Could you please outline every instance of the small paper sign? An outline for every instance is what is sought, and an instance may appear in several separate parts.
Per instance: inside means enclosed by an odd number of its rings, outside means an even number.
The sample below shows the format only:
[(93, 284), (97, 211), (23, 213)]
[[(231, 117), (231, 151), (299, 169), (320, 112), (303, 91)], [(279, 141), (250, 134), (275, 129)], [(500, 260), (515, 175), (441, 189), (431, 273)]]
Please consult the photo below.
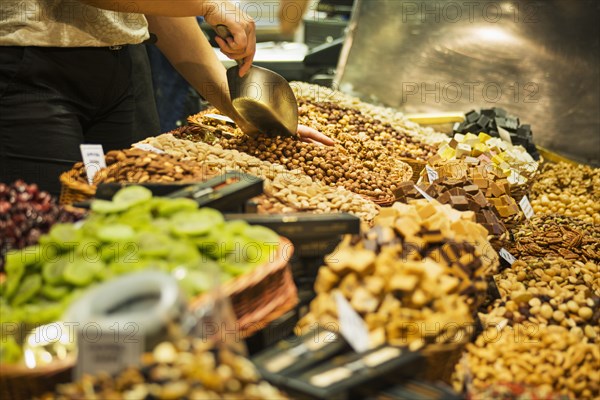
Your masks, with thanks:
[(429, 181), (431, 184), (439, 178), (438, 172), (428, 165), (425, 166)]
[(89, 184), (92, 185), (94, 177), (98, 171), (106, 167), (105, 157), (102, 145), (88, 144), (81, 144), (80, 147), (82, 158), (85, 168), (88, 181)]
[(127, 323), (120, 330), (117, 323), (110, 327), (102, 329), (100, 325), (92, 322), (77, 328), (77, 365), (75, 371), (75, 379), (79, 379), (85, 374), (93, 374), (102, 371), (110, 374), (118, 372), (128, 366), (135, 366), (139, 364), (144, 350), (144, 337), (138, 334), (138, 326), (134, 323)]
[(501, 257), (511, 265), (516, 261), (516, 258), (509, 252), (504, 248), (501, 248), (499, 252), (498, 253), (500, 256)]
[(338, 315), (340, 323), (340, 332), (356, 352), (359, 353), (363, 352), (369, 349), (369, 338), (368, 329), (364, 321), (356, 312), (341, 293), (337, 292), (334, 294), (338, 311)]
[(434, 201), (435, 199), (429, 195), (423, 190), (418, 186), (416, 185), (414, 185), (415, 189), (426, 199), (429, 201)]
[(531, 204), (528, 199), (527, 196), (524, 196), (519, 203), (520, 206), (523, 212), (527, 219), (531, 219), (534, 215), (534, 211)]
[(147, 143), (137, 143), (133, 145), (133, 147), (146, 151), (153, 152), (159, 154), (165, 154), (165, 152), (164, 151), (153, 146)]

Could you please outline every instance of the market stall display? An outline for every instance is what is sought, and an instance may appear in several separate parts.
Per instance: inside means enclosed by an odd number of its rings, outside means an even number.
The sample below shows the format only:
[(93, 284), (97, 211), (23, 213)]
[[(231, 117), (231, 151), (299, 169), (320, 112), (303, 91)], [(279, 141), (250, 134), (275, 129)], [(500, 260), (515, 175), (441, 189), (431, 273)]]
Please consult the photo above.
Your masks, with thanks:
[(201, 339), (191, 340), (183, 339), (174, 343), (166, 342), (158, 344), (152, 353), (144, 354), (141, 367), (131, 367), (114, 376), (105, 375), (87, 376), (76, 382), (58, 386), (55, 393), (46, 394), (40, 397), (41, 400), (94, 398), (109, 399), (143, 399), (147, 398), (174, 399), (188, 398), (195, 399), (242, 399), (265, 400), (288, 399), (285, 395), (277, 389), (261, 379), (253, 364), (248, 360), (226, 348), (215, 348), (214, 344)]
[(600, 225), (587, 223), (577, 218), (552, 215), (540, 215), (532, 218), (528, 223), (521, 225), (512, 230), (514, 241), (509, 245), (509, 249), (515, 257), (527, 256), (542, 257), (563, 257), (570, 260), (593, 261), (597, 263), (600, 259)]
[(360, 111), (363, 114), (372, 118), (380, 121), (385, 124), (389, 124), (401, 136), (409, 136), (422, 143), (432, 145), (436, 145), (446, 140), (448, 135), (438, 132), (430, 128), (424, 127), (408, 120), (403, 114), (396, 109), (376, 105), (361, 101), (356, 97), (346, 94), (340, 90), (330, 88), (303, 82), (292, 82), (291, 85), (297, 98), (301, 101), (303, 100), (317, 102), (327, 102), (344, 107)]
[(315, 181), (300, 171), (290, 170), (283, 166), (258, 159), (245, 153), (234, 150), (226, 150), (219, 146), (177, 138), (171, 134), (164, 134), (157, 137), (147, 139), (143, 141), (184, 161), (190, 160), (199, 162), (218, 170), (238, 170), (265, 179), (264, 191), (270, 198), (274, 198), (289, 206), (294, 207), (298, 210), (318, 213), (339, 212), (347, 212), (357, 215), (366, 222), (370, 222), (377, 214), (379, 208), (372, 202), (359, 195), (340, 187), (331, 187)]
[(77, 221), (83, 217), (84, 211), (58, 205), (56, 200), (49, 193), (39, 190), (36, 184), (28, 184), (22, 181), (17, 181), (11, 184), (0, 183), (0, 272), (4, 271), (5, 257), (8, 251), (21, 249), (36, 244), (40, 237), (44, 234), (56, 223), (65, 223)]
[[(334, 136), (338, 142), (333, 147), (304, 142), (294, 137), (266, 137), (262, 136), (250, 137), (244, 136), (240, 130), (220, 122), (213, 132), (216, 142), (225, 149), (234, 149), (266, 161), (282, 165), (289, 170), (299, 170), (315, 180), (334, 187), (340, 186), (381, 203), (392, 203), (394, 199), (393, 193), (398, 183), (412, 179), (412, 168), (402, 161), (391, 156), (381, 144), (368, 138), (344, 133)], [(190, 120), (204, 128), (210, 127), (212, 117), (201, 114), (189, 118)], [(341, 127), (332, 130), (341, 132)]]
[[(122, 274), (145, 269), (157, 269), (172, 273), (190, 299), (205, 292), (219, 282), (225, 283), (224, 292), (234, 298), (234, 308), (241, 320), (246, 313), (265, 311), (255, 303), (250, 306), (243, 289), (249, 289), (262, 294), (253, 297), (258, 302), (268, 296), (268, 315), (278, 303), (273, 296), (283, 294), (277, 291), (267, 291), (269, 283), (277, 285), (283, 290), (288, 289), (285, 272), (291, 246), (270, 229), (260, 226), (252, 226), (243, 221), (225, 221), (221, 213), (208, 207), (199, 209), (195, 201), (187, 199), (153, 198), (149, 190), (139, 186), (132, 186), (117, 192), (112, 201), (94, 200), (91, 214), (79, 227), (69, 224), (55, 224), (47, 235), (43, 235), (37, 245), (8, 253), (6, 265), (7, 279), (2, 285), (2, 321), (20, 325), (24, 329), (59, 320), (68, 305), (89, 286)], [(15, 355), (8, 359), (2, 359), (2, 363), (14, 363), (21, 360), (21, 353), (2, 352), (2, 356)], [(2, 347), (20, 343), (6, 339), (3, 332)], [(262, 280), (266, 286), (259, 286)], [(292, 294), (295, 304), (295, 290)]]
[[(496, 384), (516, 383), (534, 386), (551, 398), (555, 398), (552, 394), (564, 395), (571, 399), (588, 399), (597, 398), (600, 394), (598, 375), (600, 368), (600, 351), (598, 346), (566, 328), (561, 326), (526, 326), (520, 325), (515, 327), (507, 326), (499, 330), (498, 326), (490, 327), (472, 344), (467, 345), (466, 359), (464, 363), (458, 363), (457, 375), (466, 382), (467, 391), (475, 398), (482, 398), (481, 393), (491, 393)], [(461, 382), (455, 388), (461, 389)]]
[(539, 175), (531, 190), (531, 203), (535, 212), (543, 214), (558, 214), (570, 217), (576, 217), (588, 223), (600, 225), (600, 169), (584, 165), (575, 165), (571, 163), (560, 162), (558, 163), (545, 163), (542, 167)]
[(98, 170), (91, 186), (88, 182), (86, 168), (82, 162), (75, 163), (71, 170), (64, 173), (60, 177), (63, 188), (61, 192), (61, 204), (68, 204), (89, 199), (93, 197), (99, 184), (106, 183), (161, 183), (165, 184), (204, 181), (217, 173), (194, 162), (181, 162), (172, 156), (135, 148), (121, 150), (114, 150), (107, 153), (105, 157), (107, 168)]
[[(59, 319), (64, 309), (88, 287), (132, 271), (155, 268), (173, 274), (190, 299), (190, 307), (201, 306), (214, 283), (231, 301), (242, 338), (261, 330), (285, 311), (295, 309), (287, 324), (306, 339), (319, 327), (336, 336), (336, 343), (275, 344), (269, 351), (271, 366), (286, 365), (273, 374), (288, 375), (295, 383), (267, 379), (274, 385), (326, 397), (355, 386), (352, 373), (378, 377), (384, 365), (394, 365), (394, 374), (449, 381), (453, 371), (456, 390), (476, 400), (497, 393), (582, 398), (599, 398), (600, 278), (600, 168), (533, 160), (531, 129), (499, 109), (469, 112), (453, 138), (416, 125), (394, 110), (364, 103), (342, 93), (314, 85), (294, 82), (300, 123), (317, 128), (337, 141), (334, 148), (303, 142), (293, 137), (246, 137), (227, 120), (203, 113), (189, 117), (192, 124), (106, 155), (107, 168), (99, 170), (90, 186), (82, 162), (63, 175), (64, 196), (69, 202), (101, 196), (100, 184), (128, 185), (110, 201), (94, 199), (87, 219), (77, 225), (72, 224), (81, 214), (59, 207), (33, 184), (0, 184), (0, 252), (6, 253), (6, 275), (1, 276), (1, 320), (19, 325), (15, 335), (2, 335), (0, 363), (21, 366), (23, 330)], [(75, 398), (90, 395), (123, 398), (278, 398), (284, 394), (259, 379), (247, 360), (199, 341), (188, 341), (161, 344), (140, 368), (129, 368), (117, 376), (95, 376), (59, 388), (46, 398)], [(197, 208), (201, 197), (219, 196), (212, 188), (194, 184), (229, 171), (221, 185), (231, 175), (256, 176), (264, 191), (235, 195), (241, 206), (226, 212), (258, 214), (223, 214), (213, 209)], [(366, 326), (369, 352), (354, 354), (340, 336), (342, 309), (340, 297)], [(183, 198), (158, 197), (134, 183), (185, 185)], [(282, 232), (288, 232), (297, 250), (295, 262), (307, 263), (291, 272), (287, 265), (293, 248)], [(402, 393), (427, 393), (428, 388), (395, 381)], [(294, 278), (311, 287), (299, 297)], [(532, 213), (524, 213), (524, 196), (531, 198)], [(384, 398), (394, 398), (394, 390), (376, 390)], [(426, 364), (417, 368), (416, 361), (422, 355)]]

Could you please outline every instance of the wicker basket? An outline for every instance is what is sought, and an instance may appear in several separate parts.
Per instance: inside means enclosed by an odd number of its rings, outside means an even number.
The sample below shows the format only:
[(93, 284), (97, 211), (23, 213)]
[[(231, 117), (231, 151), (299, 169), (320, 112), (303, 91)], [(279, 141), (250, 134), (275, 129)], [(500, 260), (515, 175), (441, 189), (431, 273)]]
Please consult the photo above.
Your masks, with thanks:
[[(293, 244), (285, 238), (281, 238), (274, 260), (223, 285), (221, 289), (224, 295), (230, 297), (233, 309), (236, 315), (241, 336), (245, 338), (262, 329), (270, 322), (280, 317), (294, 307), (297, 303), (297, 289), (293, 281), (291, 272), (288, 264), (293, 252)], [(191, 302), (191, 307), (197, 307), (207, 299), (206, 295), (202, 295)]]
[(92, 199), (96, 192), (96, 188), (86, 183), (82, 183), (77, 177), (78, 172), (75, 168), (60, 175), (61, 189), (59, 204), (64, 205), (70, 205), (74, 203)]
[(400, 157), (398, 160), (403, 162), (407, 164), (411, 167), (413, 172), (412, 173), (411, 182), (416, 183), (419, 179), (420, 175), (422, 171), (425, 167), (427, 163), (426, 161), (417, 160), (409, 158)]
[(72, 370), (75, 364), (75, 358), (55, 362), (46, 366), (30, 369), (22, 365), (0, 365), (0, 398), (14, 400), (28, 400), (48, 392), (54, 391), (56, 385), (71, 381), (72, 375)]
[(460, 342), (441, 344), (435, 344), (427, 346), (421, 350), (426, 360), (426, 365), (419, 377), (432, 382), (441, 381), (451, 385), (451, 379), (457, 363), (458, 363), (469, 340), (465, 340)]

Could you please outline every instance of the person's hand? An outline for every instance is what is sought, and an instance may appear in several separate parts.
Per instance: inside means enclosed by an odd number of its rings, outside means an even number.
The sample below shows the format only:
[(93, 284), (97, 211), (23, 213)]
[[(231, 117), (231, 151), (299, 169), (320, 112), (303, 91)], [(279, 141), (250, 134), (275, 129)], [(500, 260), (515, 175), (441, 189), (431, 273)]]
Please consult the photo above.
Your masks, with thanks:
[(240, 67), (239, 71), (240, 77), (245, 75), (250, 68), (256, 51), (256, 40), (255, 23), (253, 19), (245, 13), (240, 10), (235, 4), (227, 1), (218, 1), (213, 9), (204, 16), (205, 21), (215, 29), (218, 25), (225, 25), (231, 34), (231, 37), (224, 39), (218, 36), (215, 39), (221, 50), (229, 59), (238, 60), (243, 59), (243, 63)]
[(335, 142), (330, 138), (324, 134), (312, 128), (308, 127), (304, 125), (298, 125), (297, 132), (298, 135), (303, 142), (333, 146)]

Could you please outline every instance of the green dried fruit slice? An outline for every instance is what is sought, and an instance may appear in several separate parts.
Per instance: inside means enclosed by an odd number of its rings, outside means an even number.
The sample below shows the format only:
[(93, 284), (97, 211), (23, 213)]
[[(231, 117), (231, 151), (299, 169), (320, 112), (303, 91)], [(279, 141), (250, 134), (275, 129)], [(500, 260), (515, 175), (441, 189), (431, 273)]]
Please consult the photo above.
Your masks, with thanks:
[(41, 294), (48, 299), (53, 300), (61, 300), (70, 293), (71, 288), (68, 286), (56, 286), (44, 285), (41, 290)]
[(32, 298), (38, 293), (42, 286), (42, 277), (38, 274), (33, 274), (35, 275), (30, 275), (24, 278), (15, 293), (11, 301), (11, 305), (15, 307), (25, 303)]
[(132, 240), (135, 235), (135, 232), (133, 228), (127, 225), (121, 224), (114, 224), (100, 227), (97, 231), (97, 237), (101, 240), (105, 242), (122, 242)]
[(128, 186), (118, 191), (113, 197), (113, 202), (119, 204), (127, 204), (130, 206), (136, 205), (150, 200), (152, 197), (152, 192), (148, 189), (144, 187), (140, 186)]
[(192, 212), (198, 209), (198, 205), (195, 200), (184, 198), (177, 198), (175, 199), (164, 199), (164, 201), (158, 204), (156, 208), (158, 215), (162, 217), (169, 217), (177, 213), (182, 212)]
[(118, 213), (129, 209), (131, 205), (127, 203), (116, 203), (112, 201), (103, 200), (97, 199), (92, 202), (91, 207), (91, 211), (101, 214), (109, 214)]
[(99, 260), (98, 261), (94, 261), (82, 259), (76, 259), (72, 262), (68, 263), (64, 270), (63, 277), (66, 282), (78, 286), (86, 286), (92, 283), (99, 271), (105, 267), (105, 264)]
[(58, 258), (55, 262), (49, 262), (43, 265), (42, 270), (42, 275), (44, 282), (53, 285), (63, 282), (63, 274), (65, 268), (69, 262), (69, 256), (68, 254)]
[(73, 224), (55, 224), (51, 229), (48, 236), (51, 240), (46, 244), (56, 244), (59, 248), (63, 250), (67, 250), (72, 248), (76, 246), (81, 237), (82, 233), (80, 229), (76, 228)]
[(175, 214), (172, 220), (173, 232), (178, 235), (185, 236), (196, 236), (205, 234), (224, 223), (224, 218), (220, 212), (216, 210), (208, 208), (204, 208), (194, 212), (183, 212)]
[(136, 242), (139, 247), (140, 256), (157, 257), (164, 257), (168, 255), (172, 246), (173, 242), (167, 235), (158, 233), (146, 232), (139, 233), (136, 238)]

